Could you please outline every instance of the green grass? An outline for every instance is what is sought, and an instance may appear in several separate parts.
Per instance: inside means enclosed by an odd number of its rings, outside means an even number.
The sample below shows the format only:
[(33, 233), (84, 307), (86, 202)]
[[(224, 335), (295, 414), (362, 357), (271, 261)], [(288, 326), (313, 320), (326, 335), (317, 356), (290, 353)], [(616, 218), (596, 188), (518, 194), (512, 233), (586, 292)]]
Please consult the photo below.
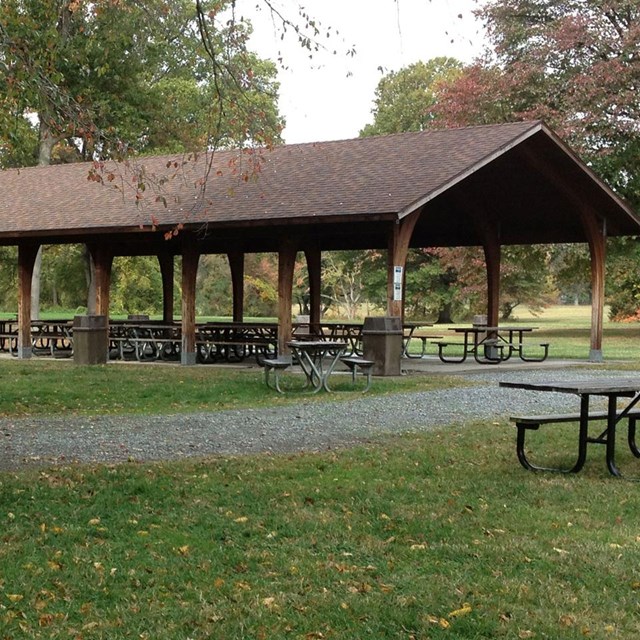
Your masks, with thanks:
[[(581, 475), (568, 477), (527, 473), (515, 461), (513, 428), (502, 422), (446, 429), (337, 453), (219, 459), (167, 464), (80, 467), (0, 475), (0, 638), (83, 638), (223, 639), (482, 638), (636, 638), (640, 632), (640, 496), (633, 484), (608, 477), (598, 448)], [(571, 428), (554, 436), (556, 450), (566, 447)], [(628, 457), (621, 455), (621, 466), (628, 467)]]
[[(280, 395), (265, 386), (262, 368), (210, 367), (206, 366), (184, 367), (177, 365), (118, 363), (94, 366), (78, 366), (69, 361), (54, 361), (42, 359), (27, 361), (5, 359), (0, 361), (0, 378), (3, 387), (0, 396), (0, 416), (86, 414), (164, 414), (252, 407), (279, 406), (304, 402), (326, 402), (327, 394), (310, 395), (306, 393), (296, 392)], [(453, 377), (404, 376), (400, 378), (376, 379), (369, 393), (377, 395), (393, 392), (442, 388), (466, 383)], [(331, 400), (346, 400), (361, 396), (362, 382), (354, 388), (348, 375), (332, 377), (332, 386), (338, 393), (331, 394)], [(302, 390), (301, 375), (288, 374), (285, 385), (293, 391)]]

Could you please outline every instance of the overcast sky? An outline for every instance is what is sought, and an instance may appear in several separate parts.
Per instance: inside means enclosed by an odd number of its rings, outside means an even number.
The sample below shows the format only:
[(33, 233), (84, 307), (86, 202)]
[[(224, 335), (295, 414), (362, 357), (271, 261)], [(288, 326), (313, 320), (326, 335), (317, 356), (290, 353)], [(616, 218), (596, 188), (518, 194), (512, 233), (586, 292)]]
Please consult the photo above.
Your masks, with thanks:
[[(279, 70), (279, 80), (281, 84), (279, 108), (287, 123), (284, 133), (285, 143), (324, 141), (357, 137), (364, 125), (373, 120), (371, 113), (375, 89), (382, 75), (421, 60), (425, 61), (437, 56), (452, 56), (469, 63), (480, 52), (483, 44), (482, 25), (475, 20), (472, 11), (477, 5), (476, 0), (305, 0), (304, 5), (309, 14), (339, 34), (325, 41), (329, 50), (337, 49), (337, 56), (329, 52), (314, 53), (312, 60), (292, 36), (281, 41), (279, 32), (275, 31), (271, 17), (264, 12), (250, 14), (255, 30), (251, 46), (262, 57), (276, 59), (280, 51), (289, 70)], [(297, 17), (294, 0), (280, 0), (279, 5), (292, 20)], [(239, 2), (237, 6), (246, 14), (257, 3), (247, 0), (244, 5)], [(353, 46), (357, 53), (352, 58), (344, 53)]]

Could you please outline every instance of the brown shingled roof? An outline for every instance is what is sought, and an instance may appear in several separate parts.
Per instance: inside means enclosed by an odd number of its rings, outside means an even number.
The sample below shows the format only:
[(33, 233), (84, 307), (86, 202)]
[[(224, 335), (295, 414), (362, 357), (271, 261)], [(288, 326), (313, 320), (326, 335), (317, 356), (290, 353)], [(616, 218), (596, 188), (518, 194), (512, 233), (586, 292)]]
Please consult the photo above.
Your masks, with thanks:
[[(423, 205), (425, 222), (416, 232), (424, 236), (427, 247), (436, 244), (472, 244), (477, 240), (461, 208), (461, 194), (466, 188), (512, 232), (505, 242), (529, 242), (533, 236), (525, 230), (537, 216), (576, 208), (571, 190), (584, 197), (609, 221), (612, 233), (639, 233), (638, 220), (630, 209), (603, 184), (540, 122), (526, 122), (449, 130), (421, 132), (340, 141), (281, 146), (260, 152), (216, 152), (213, 157), (202, 153), (197, 159), (180, 156), (144, 157), (131, 168), (110, 164), (101, 173), (104, 185), (87, 179), (93, 163), (38, 167), (0, 172), (0, 236), (6, 243), (26, 235), (54, 237), (111, 234), (152, 234), (148, 226), (153, 220), (160, 229), (180, 223), (210, 228), (259, 227), (290, 224), (305, 225), (358, 223), (396, 220)], [(566, 239), (559, 228), (556, 241), (580, 239), (579, 224), (567, 225)], [(143, 171), (146, 188), (138, 205), (135, 199), (136, 171)], [(547, 178), (540, 166), (547, 166), (568, 184), (566, 188)], [(206, 174), (206, 189), (202, 192), (201, 181)], [(536, 232), (541, 241), (553, 241)], [(207, 173), (207, 161), (213, 164)]]

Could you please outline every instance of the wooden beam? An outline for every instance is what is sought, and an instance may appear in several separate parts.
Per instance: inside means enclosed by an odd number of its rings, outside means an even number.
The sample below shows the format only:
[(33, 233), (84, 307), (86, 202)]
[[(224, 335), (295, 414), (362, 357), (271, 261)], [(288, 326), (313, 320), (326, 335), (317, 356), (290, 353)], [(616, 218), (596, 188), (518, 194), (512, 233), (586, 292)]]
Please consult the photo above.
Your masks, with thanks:
[(18, 248), (18, 347), (17, 352), (18, 358), (27, 359), (31, 357), (32, 353), (31, 326), (31, 295), (32, 279), (35, 262), (40, 245), (30, 245), (20, 244)]
[(182, 250), (182, 331), (181, 364), (187, 366), (196, 365), (196, 281), (198, 266), (199, 254), (195, 238), (190, 234), (184, 232)]
[(321, 252), (318, 247), (304, 249), (309, 280), (310, 296), (310, 325), (313, 327), (319, 325), (321, 318)]
[(292, 333), (292, 300), (293, 278), (295, 263), (297, 252), (297, 241), (294, 239), (289, 239), (281, 242), (278, 254), (278, 354), (285, 354), (290, 351), (286, 344), (291, 341)]
[(387, 315), (400, 317), (404, 322), (404, 294), (406, 278), (406, 261), (411, 237), (416, 224), (422, 210), (416, 210), (401, 220), (393, 224), (388, 234), (388, 266), (387, 289)]
[(245, 254), (239, 251), (227, 252), (231, 276), (232, 288), (233, 322), (242, 322), (244, 318), (244, 284), (245, 262)]
[(174, 258), (173, 254), (166, 252), (162, 252), (157, 255), (160, 268), (162, 281), (163, 299), (163, 323), (170, 324), (173, 322), (174, 312)]

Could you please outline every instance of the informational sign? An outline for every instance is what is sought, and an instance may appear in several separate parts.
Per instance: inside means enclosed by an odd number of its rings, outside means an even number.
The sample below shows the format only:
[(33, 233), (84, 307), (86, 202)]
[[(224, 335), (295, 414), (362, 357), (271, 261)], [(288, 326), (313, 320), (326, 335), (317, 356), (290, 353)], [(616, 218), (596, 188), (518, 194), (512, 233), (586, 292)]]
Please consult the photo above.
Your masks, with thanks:
[(393, 301), (401, 301), (402, 299), (403, 268), (402, 266), (394, 266), (393, 283)]

